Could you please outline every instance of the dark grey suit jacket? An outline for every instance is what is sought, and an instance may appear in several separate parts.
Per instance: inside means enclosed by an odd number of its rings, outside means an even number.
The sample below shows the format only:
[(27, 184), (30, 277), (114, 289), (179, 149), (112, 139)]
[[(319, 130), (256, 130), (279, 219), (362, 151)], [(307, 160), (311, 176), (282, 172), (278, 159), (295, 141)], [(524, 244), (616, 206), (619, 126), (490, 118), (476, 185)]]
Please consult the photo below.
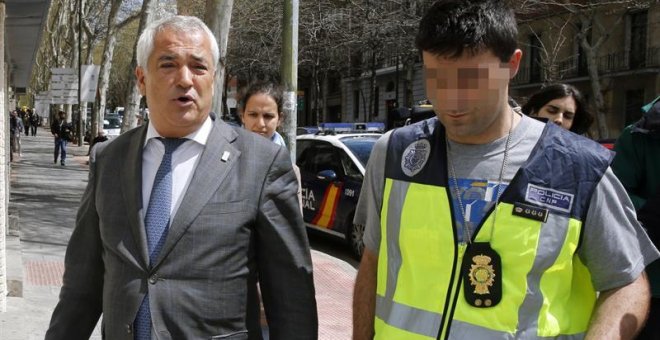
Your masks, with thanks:
[[(317, 339), (317, 314), (310, 253), (296, 193), (297, 183), (287, 151), (261, 136), (216, 120), (183, 200), (172, 220), (165, 244), (156, 262), (150, 267), (148, 261), (145, 226), (139, 215), (142, 207), (142, 153), (147, 126), (134, 129), (99, 147), (90, 158), (89, 182), (79, 209), (75, 228), (66, 251), (64, 279), (59, 302), (54, 311), (46, 339), (88, 339), (102, 313), (104, 338), (114, 340), (133, 339), (132, 324), (145, 293), (149, 293), (154, 332), (158, 339), (261, 339), (258, 298), (256, 286), (258, 280), (270, 330), (270, 339)], [(229, 158), (223, 162), (222, 154), (229, 151)]]

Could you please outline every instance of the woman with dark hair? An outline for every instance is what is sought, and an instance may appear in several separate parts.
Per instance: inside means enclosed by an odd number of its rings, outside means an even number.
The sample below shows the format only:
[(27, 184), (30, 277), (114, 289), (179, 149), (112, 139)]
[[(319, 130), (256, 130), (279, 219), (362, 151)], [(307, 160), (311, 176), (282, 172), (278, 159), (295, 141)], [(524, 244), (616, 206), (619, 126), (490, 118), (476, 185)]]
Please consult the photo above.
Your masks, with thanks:
[(283, 92), (281, 88), (278, 84), (267, 81), (262, 81), (248, 85), (239, 103), (239, 108), (240, 118), (243, 125), (246, 129), (261, 135), (280, 145), (285, 146), (284, 140), (276, 130), (283, 121), (283, 111), (282, 107), (283, 97)]
[(551, 84), (534, 93), (522, 108), (523, 113), (532, 116), (546, 118), (565, 128), (566, 129), (578, 134), (583, 134), (587, 132), (593, 121), (593, 117), (587, 109), (586, 101), (580, 91), (572, 85), (564, 84)]
[[(260, 81), (248, 85), (239, 101), (239, 114), (243, 127), (248, 130), (261, 135), (269, 139), (276, 144), (286, 147), (284, 139), (276, 130), (281, 124), (284, 118), (283, 107), (283, 90), (281, 86), (271, 81)], [(300, 171), (296, 164), (292, 164), (298, 180), (298, 197), (302, 214), (302, 196)]]

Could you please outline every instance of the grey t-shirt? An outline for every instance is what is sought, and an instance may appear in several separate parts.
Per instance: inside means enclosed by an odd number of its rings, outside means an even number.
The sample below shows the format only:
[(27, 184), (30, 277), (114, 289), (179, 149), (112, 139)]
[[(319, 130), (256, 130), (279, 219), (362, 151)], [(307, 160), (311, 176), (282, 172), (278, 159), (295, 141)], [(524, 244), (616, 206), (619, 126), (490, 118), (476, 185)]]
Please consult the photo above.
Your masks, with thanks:
[[(634, 208), (624, 189), (609, 167), (593, 193), (585, 222), (582, 242), (578, 254), (591, 273), (594, 286), (599, 292), (622, 286), (633, 281), (643, 271), (645, 266), (660, 256), (637, 221)], [(545, 124), (523, 115), (521, 121), (512, 131), (506, 165), (501, 184), (499, 179), (506, 141), (506, 136), (485, 145), (466, 145), (453, 142), (449, 143), (450, 151), (460, 192), (470, 190), (470, 184), (476, 181), (486, 182), (490, 190), (483, 192), (482, 202), (465, 200), (463, 206), (471, 204), (479, 209), (472, 209), (468, 217), (471, 225), (477, 225), (495, 199), (498, 191), (502, 191), (528, 157), (540, 137)], [(376, 144), (370, 157), (354, 221), (366, 225), (364, 239), (365, 247), (376, 254), (380, 243), (380, 212), (383, 195), (384, 174), (387, 146), (391, 133), (386, 133)], [(462, 229), (462, 215), (458, 212), (456, 224)], [(452, 197), (455, 201), (454, 182), (450, 179)], [(459, 229), (459, 236), (464, 233)]]

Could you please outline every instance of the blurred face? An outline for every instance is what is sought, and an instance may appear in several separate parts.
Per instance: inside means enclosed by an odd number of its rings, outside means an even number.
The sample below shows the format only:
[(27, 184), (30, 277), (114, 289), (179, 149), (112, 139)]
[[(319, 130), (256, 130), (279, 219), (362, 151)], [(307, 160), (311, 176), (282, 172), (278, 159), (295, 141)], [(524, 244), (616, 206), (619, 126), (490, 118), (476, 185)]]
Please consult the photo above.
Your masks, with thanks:
[(576, 103), (572, 96), (565, 97), (552, 100), (542, 107), (536, 115), (540, 117), (547, 118), (551, 121), (559, 125), (565, 129), (570, 130), (574, 121), (576, 109)]
[(197, 130), (207, 118), (210, 112), (213, 93), (214, 68), (211, 51), (211, 45), (206, 34), (202, 32), (178, 32), (167, 29), (156, 34), (154, 42), (154, 47), (148, 59), (146, 70), (139, 66), (136, 71), (140, 93), (147, 97), (147, 103), (150, 110), (150, 121), (161, 135), (165, 137), (183, 137)]
[(517, 49), (508, 63), (503, 63), (492, 52), (488, 51), (475, 56), (462, 56), (458, 58), (447, 58), (423, 51), (426, 93), (434, 108), (435, 113), (446, 129), (448, 138), (454, 141), (467, 144), (483, 144), (499, 138), (507, 133), (512, 115), (507, 102), (509, 81), (517, 72), (521, 56), (521, 52)]
[(246, 129), (259, 134), (270, 139), (281, 122), (281, 115), (278, 111), (277, 103), (270, 95), (262, 93), (258, 93), (249, 97), (242, 114), (241, 118)]

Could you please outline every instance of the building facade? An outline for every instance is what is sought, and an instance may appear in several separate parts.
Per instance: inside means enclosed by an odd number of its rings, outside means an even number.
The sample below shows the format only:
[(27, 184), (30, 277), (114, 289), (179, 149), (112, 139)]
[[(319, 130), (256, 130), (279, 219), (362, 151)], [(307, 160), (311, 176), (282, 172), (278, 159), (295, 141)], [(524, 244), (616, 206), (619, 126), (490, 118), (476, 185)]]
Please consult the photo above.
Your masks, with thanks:
[[(660, 5), (657, 1), (645, 8), (627, 8), (623, 6), (598, 6), (592, 13), (588, 13), (593, 28), (587, 32), (588, 41), (593, 45), (602, 40), (595, 52), (600, 86), (604, 101), (604, 109), (608, 130), (608, 137), (615, 138), (625, 126), (639, 119), (641, 106), (660, 94)], [(519, 18), (519, 46), (523, 51), (523, 59), (518, 75), (511, 81), (510, 94), (519, 103), (524, 103), (529, 96), (546, 84), (554, 82), (565, 82), (575, 86), (583, 92), (593, 108), (592, 80), (589, 76), (586, 54), (578, 39), (582, 24), (578, 15), (561, 8), (538, 15), (528, 14)], [(399, 57), (385, 58), (380, 59), (374, 76), (371, 71), (364, 71), (359, 74), (341, 79), (339, 88), (335, 87), (328, 95), (327, 115), (318, 114), (318, 121), (335, 121), (352, 122), (375, 121), (387, 123), (393, 118), (390, 108), (398, 106), (409, 107), (425, 99), (422, 65), (417, 52), (412, 52), (410, 62), (404, 64)], [(302, 112), (299, 121), (308, 124), (315, 122)], [(597, 136), (595, 123), (592, 135)], [(372, 90), (372, 77), (375, 84)]]
[[(660, 4), (655, 2), (646, 8), (626, 8), (622, 6), (601, 6), (592, 13), (582, 14), (588, 17), (592, 28), (586, 32), (587, 39), (592, 46), (600, 44), (595, 51), (595, 62), (598, 72), (600, 88), (604, 101), (603, 109), (608, 129), (607, 137), (616, 138), (624, 127), (638, 120), (641, 114), (640, 107), (660, 94)], [(589, 76), (587, 54), (580, 41), (580, 33), (583, 26), (580, 16), (558, 8), (554, 15), (531, 16), (519, 21), (519, 45), (523, 52), (523, 60), (519, 73), (513, 80), (511, 86), (511, 95), (523, 104), (528, 97), (547, 83), (560, 82), (571, 84), (581, 90), (590, 103), (591, 110), (594, 111), (593, 79)], [(592, 135), (596, 136), (596, 123), (592, 128)]]

